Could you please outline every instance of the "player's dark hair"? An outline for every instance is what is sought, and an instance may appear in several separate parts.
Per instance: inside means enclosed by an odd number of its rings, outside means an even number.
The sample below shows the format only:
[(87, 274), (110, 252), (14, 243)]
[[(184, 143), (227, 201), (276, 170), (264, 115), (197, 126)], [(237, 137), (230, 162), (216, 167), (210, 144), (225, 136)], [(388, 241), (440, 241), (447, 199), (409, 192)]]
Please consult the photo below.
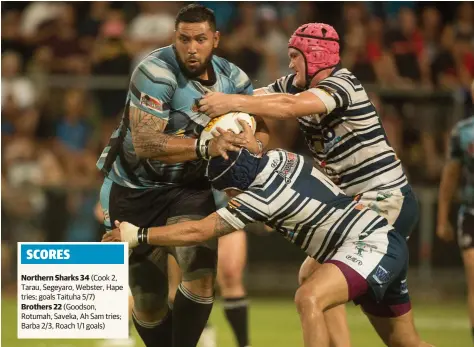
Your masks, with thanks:
[(216, 31), (216, 22), (215, 18), (214, 11), (202, 5), (196, 4), (191, 4), (182, 8), (178, 13), (175, 20), (175, 30), (181, 22), (190, 23), (197, 23), (208, 22), (210, 27), (212, 31)]

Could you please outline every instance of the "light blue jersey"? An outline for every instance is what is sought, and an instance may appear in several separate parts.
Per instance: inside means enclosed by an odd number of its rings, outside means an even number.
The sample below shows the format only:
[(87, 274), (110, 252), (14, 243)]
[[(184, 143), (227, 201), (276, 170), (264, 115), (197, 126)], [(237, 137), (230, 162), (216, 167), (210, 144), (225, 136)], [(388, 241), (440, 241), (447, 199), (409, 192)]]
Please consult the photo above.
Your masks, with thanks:
[(457, 160), (462, 164), (463, 170), (463, 178), (464, 182), (462, 203), (466, 208), (474, 210), (474, 116), (472, 116), (456, 124), (452, 131), (451, 136), (449, 155), (451, 160)]
[(232, 94), (253, 94), (253, 87), (247, 75), (235, 65), (220, 57), (213, 56), (212, 61), (213, 72), (209, 77), (209, 81), (195, 80), (188, 79), (181, 71), (179, 67), (175, 50), (173, 46), (167, 46), (153, 52), (141, 61), (132, 74), (124, 112), (120, 125), (113, 133), (109, 142), (103, 151), (97, 163), (97, 167), (102, 171), (114, 182), (122, 186), (139, 189), (154, 187), (179, 186), (204, 177), (205, 166), (202, 160), (196, 160), (182, 163), (166, 164), (157, 160), (140, 159), (136, 154), (133, 146), (129, 122), (129, 107), (133, 106), (166, 121), (165, 134), (190, 138), (198, 138), (201, 132), (210, 120), (208, 116), (198, 111), (197, 104), (199, 100), (206, 92), (214, 91)]

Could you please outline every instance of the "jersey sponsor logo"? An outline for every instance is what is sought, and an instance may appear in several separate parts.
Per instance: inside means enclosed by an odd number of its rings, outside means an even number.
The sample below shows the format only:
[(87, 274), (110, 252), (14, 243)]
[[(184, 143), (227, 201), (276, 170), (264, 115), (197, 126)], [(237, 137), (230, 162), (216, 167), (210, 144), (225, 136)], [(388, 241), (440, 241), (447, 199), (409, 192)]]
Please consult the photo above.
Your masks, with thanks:
[(357, 265), (362, 266), (363, 264), (363, 262), (361, 260), (354, 256), (350, 255), (346, 255), (346, 259), (347, 259), (356, 264)]
[(391, 275), (390, 271), (389, 271), (385, 269), (380, 265), (379, 264), (375, 272), (372, 277), (375, 281), (381, 285), (390, 281)]
[(291, 183), (291, 181), (289, 177), (293, 173), (296, 168), (296, 166), (297, 156), (293, 153), (288, 153), (287, 156), (287, 160), (283, 167), (278, 173), (280, 176), (284, 178), (286, 183)]
[(158, 111), (162, 111), (163, 109), (162, 102), (156, 98), (149, 96), (149, 95), (142, 92), (141, 95), (140, 100), (140, 104), (145, 106), (153, 110)]

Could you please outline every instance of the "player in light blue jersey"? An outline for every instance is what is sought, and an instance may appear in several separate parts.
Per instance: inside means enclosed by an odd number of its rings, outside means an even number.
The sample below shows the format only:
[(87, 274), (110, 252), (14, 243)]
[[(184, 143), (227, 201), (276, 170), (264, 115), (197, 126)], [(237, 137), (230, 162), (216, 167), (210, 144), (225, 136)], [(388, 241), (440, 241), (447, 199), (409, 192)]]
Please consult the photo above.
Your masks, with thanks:
[[(219, 42), (219, 33), (215, 29), (215, 18), (213, 12), (203, 6), (192, 4), (181, 9), (177, 16), (175, 26), (175, 43), (152, 52), (139, 63), (132, 74), (122, 119), (96, 164), (105, 176), (100, 195), (106, 229), (112, 229), (111, 220), (120, 219), (129, 220), (142, 227), (167, 225), (186, 220), (200, 219), (216, 209), (210, 185), (204, 176), (206, 159), (218, 155), (226, 156), (227, 151), (238, 150), (240, 145), (247, 145), (255, 154), (262, 149), (254, 138), (248, 139), (242, 134), (238, 135), (226, 132), (206, 142), (199, 141), (200, 133), (211, 119), (198, 110), (198, 102), (205, 93), (213, 91), (227, 93), (252, 94), (252, 85), (246, 74), (235, 65), (213, 54)], [(213, 304), (217, 257), (217, 243), (212, 241), (190, 247), (152, 247), (146, 244), (131, 251), (129, 263), (129, 280), (134, 302), (133, 320), (139, 334), (147, 347), (195, 347), (209, 316)], [(168, 307), (168, 286), (167, 261), (169, 253), (176, 258), (182, 272), (182, 280), (177, 291), (172, 309)], [(263, 142), (266, 134), (259, 133)]]
[[(219, 93), (209, 93), (200, 103), (200, 110), (213, 117), (231, 111), (242, 111), (264, 117), (266, 122), (270, 120), (297, 119), (309, 149), (322, 171), (348, 195), (357, 197), (360, 202), (382, 214), (407, 240), (418, 218), (418, 204), (414, 193), (409, 185), (401, 163), (392, 147), (388, 143), (386, 135), (376, 110), (359, 80), (348, 70), (341, 66), (339, 51), (339, 36), (332, 26), (322, 23), (309, 23), (299, 27), (290, 38), (288, 46), (290, 66), (295, 73), (281, 78), (268, 86), (255, 91), (255, 96), (227, 95)], [(349, 331), (343, 306), (332, 309), (326, 313), (332, 341), (336, 347), (350, 347)], [(300, 283), (319, 265), (309, 256), (300, 269)]]
[[(474, 339), (474, 115), (469, 118), (461, 121), (456, 124), (452, 131), (448, 155), (448, 159), (443, 170), (439, 192), (438, 205), (437, 235), (444, 241), (452, 241), (454, 238), (454, 232), (449, 220), (449, 214), (453, 198), (459, 187), (459, 182), (463, 177), (463, 181), (461, 206), (458, 212), (457, 235), (457, 241), (461, 251), (467, 279), (468, 299), (468, 307), (473, 339)], [(474, 101), (474, 81), (471, 86), (471, 94)]]
[(231, 159), (214, 158), (209, 162), (208, 175), (214, 188), (224, 191), (233, 198), (227, 206), (201, 220), (157, 228), (140, 228), (130, 223), (115, 221), (117, 228), (102, 241), (126, 241), (132, 248), (141, 244), (166, 245), (188, 245), (223, 236), (256, 221), (260, 221), (274, 228), (285, 238), (321, 264), (299, 288), (295, 298), (302, 325), (305, 347), (327, 347), (331, 344), (323, 312), (333, 306), (353, 301), (361, 306), (382, 339), (389, 346), (419, 347), (428, 345), (419, 338), (414, 325), (406, 278), (408, 263), (408, 250), (405, 239), (381, 216), (345, 194), (321, 172), (313, 167), (312, 160), (296, 154), (281, 150), (270, 151), (262, 157), (254, 156), (246, 149), (228, 154)]

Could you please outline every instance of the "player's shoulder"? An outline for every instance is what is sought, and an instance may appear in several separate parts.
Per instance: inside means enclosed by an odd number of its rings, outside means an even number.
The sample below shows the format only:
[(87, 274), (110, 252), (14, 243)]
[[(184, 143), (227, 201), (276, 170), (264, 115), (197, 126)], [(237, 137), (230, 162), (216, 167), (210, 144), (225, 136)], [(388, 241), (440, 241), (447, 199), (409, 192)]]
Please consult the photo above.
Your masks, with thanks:
[(153, 76), (168, 75), (173, 75), (177, 79), (181, 73), (179, 65), (177, 61), (176, 55), (172, 46), (167, 46), (155, 50), (151, 52), (140, 61), (136, 68), (141, 70), (147, 72)]
[(243, 76), (248, 79), (247, 75), (243, 70), (233, 63), (224, 58), (214, 55), (212, 59), (215, 67), (217, 67), (217, 69), (216, 73), (218, 73), (232, 79), (233, 78), (237, 76)]
[(466, 129), (470, 129), (474, 127), (474, 115), (470, 117), (459, 121), (456, 123), (455, 128), (458, 130)]

